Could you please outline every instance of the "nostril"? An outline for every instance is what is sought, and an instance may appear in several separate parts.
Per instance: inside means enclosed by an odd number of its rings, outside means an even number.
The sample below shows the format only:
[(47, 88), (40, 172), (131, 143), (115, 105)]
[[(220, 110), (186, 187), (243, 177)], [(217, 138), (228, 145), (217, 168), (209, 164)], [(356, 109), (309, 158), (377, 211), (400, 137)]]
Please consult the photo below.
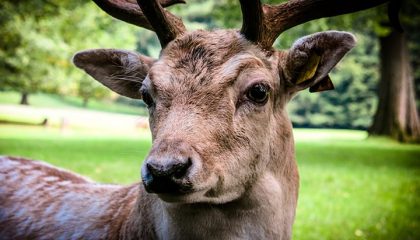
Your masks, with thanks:
[(191, 158), (187, 158), (186, 161), (176, 160), (170, 161), (169, 163), (165, 164), (164, 165), (151, 162), (146, 164), (146, 167), (148, 171), (152, 177), (167, 177), (171, 178), (172, 177), (176, 179), (179, 179), (185, 176), (185, 175), (192, 164), (192, 162)]
[(157, 166), (153, 164), (149, 163), (147, 163), (146, 166), (148, 170), (152, 176), (158, 176), (162, 175), (163, 170), (161, 166)]
[(189, 157), (185, 163), (181, 163), (176, 165), (173, 173), (173, 177), (176, 179), (179, 179), (185, 176), (188, 170), (192, 164), (192, 160)]

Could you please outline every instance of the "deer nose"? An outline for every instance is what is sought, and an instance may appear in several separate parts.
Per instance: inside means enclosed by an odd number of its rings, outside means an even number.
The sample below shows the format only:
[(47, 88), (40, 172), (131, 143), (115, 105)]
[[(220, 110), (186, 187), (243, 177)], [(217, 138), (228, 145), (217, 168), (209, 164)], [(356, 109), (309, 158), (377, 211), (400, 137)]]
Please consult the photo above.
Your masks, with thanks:
[(145, 187), (147, 192), (152, 193), (158, 193), (181, 194), (187, 192), (191, 188), (186, 178), (189, 170), (192, 165), (192, 160), (188, 157), (179, 158), (167, 159), (164, 160), (151, 158), (147, 159), (144, 167), (143, 168), (143, 183)]

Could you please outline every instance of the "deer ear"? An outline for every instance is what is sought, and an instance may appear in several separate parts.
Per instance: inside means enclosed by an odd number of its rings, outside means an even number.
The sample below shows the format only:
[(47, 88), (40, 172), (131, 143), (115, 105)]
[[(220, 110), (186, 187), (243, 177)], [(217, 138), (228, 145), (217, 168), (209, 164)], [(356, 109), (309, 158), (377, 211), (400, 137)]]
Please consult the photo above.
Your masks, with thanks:
[(77, 67), (82, 69), (95, 79), (116, 93), (132, 98), (141, 99), (140, 88), (142, 83), (154, 61), (153, 59), (139, 54), (135, 52), (112, 49), (95, 49), (78, 52), (74, 55), (73, 62)]
[(331, 70), (341, 59), (347, 52), (355, 46), (356, 40), (352, 34), (346, 32), (330, 31), (313, 34), (299, 39), (293, 44), (293, 45), (286, 55), (286, 60), (282, 62), (283, 75), (286, 81), (286, 84), (291, 92), (296, 92), (309, 87), (310, 92), (317, 92), (334, 89), (334, 87), (328, 75)]

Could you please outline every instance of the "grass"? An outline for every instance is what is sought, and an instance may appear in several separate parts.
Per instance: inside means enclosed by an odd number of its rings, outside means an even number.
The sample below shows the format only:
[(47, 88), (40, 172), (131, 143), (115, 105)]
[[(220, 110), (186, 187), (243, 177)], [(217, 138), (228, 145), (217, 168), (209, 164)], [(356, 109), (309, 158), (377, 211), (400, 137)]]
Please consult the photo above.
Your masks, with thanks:
[(301, 178), (301, 185), (297, 217), (294, 227), (294, 239), (420, 239), (420, 146), (408, 145), (403, 145), (383, 139), (355, 140), (335, 140), (331, 139), (318, 142), (302, 141), (297, 143), (297, 157), (299, 165)]
[[(420, 239), (420, 145), (402, 145), (386, 139), (366, 139), (366, 133), (361, 131), (331, 130), (311, 130), (296, 130), (296, 151), (301, 179), (301, 186), (296, 219), (294, 227), (294, 239), (400, 239)], [(38, 127), (7, 125), (0, 125), (0, 154), (17, 155), (44, 160), (58, 166), (75, 171), (98, 181), (117, 183), (129, 183), (138, 181), (140, 166), (151, 145), (149, 133), (122, 135), (107, 135), (103, 133), (90, 133), (75, 131), (63, 133), (58, 130)]]
[(46, 161), (54, 165), (77, 172), (81, 174), (97, 181), (111, 183), (131, 183), (138, 180), (140, 175), (140, 166), (151, 145), (150, 136), (149, 132), (138, 132), (138, 136), (133, 134), (128, 136), (114, 135), (104, 135), (100, 133), (91, 133), (83, 131), (67, 130), (63, 133), (59, 129), (28, 126), (6, 125), (0, 125), (0, 155), (10, 155), (23, 156)]
[[(69, 96), (63, 96), (52, 94), (39, 93), (35, 94), (29, 94), (29, 102), (31, 106), (39, 107), (62, 108), (80, 108), (101, 111), (117, 113), (136, 115), (147, 115), (146, 110), (143, 108), (117, 103), (110, 100), (102, 100), (102, 101), (94, 99), (90, 100), (86, 108), (83, 107), (83, 102), (81, 98)], [(4, 91), (0, 91), (0, 104), (18, 104), (20, 100), (20, 94), (16, 92)]]

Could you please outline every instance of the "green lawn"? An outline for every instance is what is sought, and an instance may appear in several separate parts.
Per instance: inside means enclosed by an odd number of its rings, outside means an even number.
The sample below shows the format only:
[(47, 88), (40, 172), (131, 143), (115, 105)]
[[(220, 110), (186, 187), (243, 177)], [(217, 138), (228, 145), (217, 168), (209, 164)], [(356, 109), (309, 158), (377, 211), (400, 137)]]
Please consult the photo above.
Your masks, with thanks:
[[(52, 94), (40, 93), (29, 95), (29, 102), (31, 106), (40, 107), (63, 108), (84, 108), (82, 99), (77, 97), (67, 96), (63, 96)], [(136, 115), (147, 115), (146, 110), (143, 108), (117, 103), (113, 101), (109, 100), (99, 100), (93, 99), (90, 100), (86, 109), (109, 112)], [(18, 104), (20, 100), (20, 94), (16, 92), (4, 91), (0, 91), (0, 104)]]
[[(386, 139), (366, 139), (366, 133), (359, 131), (333, 130), (296, 130), (296, 149), (301, 179), (301, 184), (297, 215), (294, 227), (294, 239), (399, 239), (420, 239), (420, 145), (402, 145)], [(149, 133), (131, 134), (127, 136), (117, 135), (107, 135), (103, 133), (89, 134), (82, 132), (72, 132), (62, 133), (56, 129), (46, 129), (38, 127), (7, 125), (0, 125), (0, 154), (27, 156), (31, 158), (44, 160), (58, 166), (75, 171), (98, 181), (118, 183), (130, 183), (139, 180), (141, 163), (151, 145)]]

